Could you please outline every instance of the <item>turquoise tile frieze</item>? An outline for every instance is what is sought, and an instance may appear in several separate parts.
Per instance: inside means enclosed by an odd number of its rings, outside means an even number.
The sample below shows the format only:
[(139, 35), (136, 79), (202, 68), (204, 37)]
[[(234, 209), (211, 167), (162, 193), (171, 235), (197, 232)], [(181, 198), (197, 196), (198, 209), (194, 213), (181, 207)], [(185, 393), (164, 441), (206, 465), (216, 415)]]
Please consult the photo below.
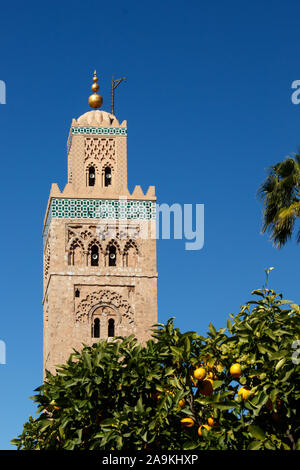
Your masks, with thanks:
[(73, 126), (75, 127), (71, 127), (71, 132), (68, 140), (67, 147), (68, 153), (70, 148), (72, 139), (72, 135), (117, 135), (126, 136), (127, 134), (127, 128), (123, 128), (103, 127), (104, 128), (96, 127), (83, 127)]
[(111, 135), (126, 135), (127, 133), (127, 129), (125, 128), (116, 128), (110, 127), (106, 128), (90, 127), (72, 127), (72, 134), (90, 134)]
[(122, 199), (112, 200), (98, 199), (52, 198), (50, 205), (44, 232), (44, 240), (45, 240), (51, 220), (54, 219), (96, 219), (125, 220), (155, 220), (156, 214), (156, 203), (153, 201), (142, 201)]

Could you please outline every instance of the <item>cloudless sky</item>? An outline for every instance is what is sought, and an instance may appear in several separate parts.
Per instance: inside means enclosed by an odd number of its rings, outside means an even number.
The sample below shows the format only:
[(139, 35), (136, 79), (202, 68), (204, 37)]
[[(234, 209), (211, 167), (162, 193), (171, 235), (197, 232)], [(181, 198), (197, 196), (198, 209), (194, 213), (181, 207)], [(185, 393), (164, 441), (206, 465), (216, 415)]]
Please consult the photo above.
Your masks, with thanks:
[(160, 322), (166, 322), (171, 315), (176, 317), (175, 323), (182, 331), (193, 330), (205, 335), (210, 320), (217, 328), (225, 326), (229, 313), (237, 313), (241, 305), (251, 298), (250, 292), (264, 284), (266, 267), (274, 266), (269, 286), (283, 293), (284, 297), (299, 303), (299, 247), (293, 239), (280, 251), (274, 248), (266, 235), (261, 234), (262, 206), (255, 193), (267, 174), (266, 169), (300, 147), (300, 106), (291, 103), (292, 81), (300, 79), (299, 2), (274, 0), (234, 1), (173, 0), (144, 2), (138, 1), (53, 1), (2, 2), (0, 14), (0, 79), (6, 82), (8, 104), (0, 106), (1, 210), (1, 296), (0, 339), (6, 342), (8, 364), (0, 366), (0, 449), (11, 449), (10, 440), (22, 431), (23, 424), (36, 409), (29, 397), (42, 382), (42, 225), (51, 184), (56, 181), (62, 190), (66, 182), (66, 143), (72, 119), (89, 110), (87, 103), (94, 69), (98, 70), (100, 91), (104, 98), (103, 110), (110, 111), (110, 78), (128, 77), (116, 91), (116, 117), (128, 121), (128, 178), (130, 191), (139, 183), (145, 192), (149, 185), (155, 185), (159, 203), (205, 204), (205, 244), (201, 251), (186, 251), (184, 240), (158, 240), (158, 313)]

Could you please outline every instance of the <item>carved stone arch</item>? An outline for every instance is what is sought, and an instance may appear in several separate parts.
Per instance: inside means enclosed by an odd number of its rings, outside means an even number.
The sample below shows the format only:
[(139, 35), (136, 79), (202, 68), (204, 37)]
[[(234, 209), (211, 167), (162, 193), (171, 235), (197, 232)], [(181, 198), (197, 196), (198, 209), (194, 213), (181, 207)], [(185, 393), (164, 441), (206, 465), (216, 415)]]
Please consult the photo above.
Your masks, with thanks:
[(87, 163), (85, 169), (86, 167), (86, 171), (88, 171), (90, 167), (94, 167), (97, 172), (99, 173), (98, 163), (95, 162), (97, 161), (93, 160)]
[(109, 241), (106, 246), (105, 252), (106, 256), (109, 252), (109, 249), (111, 245), (115, 246), (119, 253), (120, 255), (122, 251), (120, 245), (117, 241), (116, 239), (112, 239), (110, 240)]
[[(87, 254), (87, 264), (90, 266), (103, 266), (104, 262), (103, 261), (103, 249), (101, 244), (97, 238), (93, 238), (88, 241), (87, 246), (86, 252)], [(95, 251), (96, 251), (96, 255), (98, 258), (97, 262), (94, 265), (92, 259), (93, 253), (92, 253), (95, 247), (97, 247)], [(100, 254), (102, 255), (100, 258)]]
[(102, 166), (101, 172), (102, 186), (102, 187), (106, 187), (107, 186), (105, 182), (106, 182), (106, 173), (109, 168), (110, 170), (109, 172), (110, 176), (110, 181), (109, 185), (111, 185), (113, 180), (114, 180), (114, 175), (115, 171), (114, 164), (113, 164), (110, 162), (106, 161)]
[(115, 306), (107, 303), (105, 303), (101, 302), (92, 307), (92, 308), (89, 314), (89, 320), (93, 320), (92, 319), (95, 313), (99, 314), (98, 312), (100, 308), (102, 310), (101, 315), (104, 316), (112, 316), (116, 318), (117, 319), (117, 323), (120, 324), (122, 323), (122, 318), (121, 314)]
[(100, 252), (103, 253), (103, 249), (102, 245), (97, 238), (93, 238), (89, 240), (88, 241), (87, 245), (87, 250), (86, 250), (88, 254), (90, 254), (92, 246), (96, 245), (99, 249)]
[[(118, 242), (114, 239), (112, 239), (107, 243), (105, 253), (104, 260), (105, 258), (105, 266), (119, 266), (120, 264), (119, 257), (121, 260), (121, 255), (122, 253), (121, 248)], [(114, 256), (115, 260), (111, 260), (112, 256)]]
[(85, 167), (86, 186), (90, 186), (89, 182), (90, 178), (89, 179), (90, 169), (93, 168), (94, 168), (94, 179), (96, 182), (96, 186), (100, 184), (96, 181), (99, 181), (99, 178), (100, 174), (98, 164), (94, 161), (96, 160), (91, 160), (93, 161), (88, 162)]
[(85, 246), (84, 242), (79, 236), (75, 236), (70, 239), (67, 245), (67, 251), (69, 251), (77, 244), (79, 244), (84, 252), (85, 248)]
[(69, 241), (67, 249), (68, 253), (68, 264), (73, 266), (76, 265), (80, 266), (84, 264), (84, 262), (85, 248), (84, 243), (79, 237), (75, 237)]
[(126, 243), (124, 247), (123, 254), (123, 266), (126, 267), (134, 268), (137, 266), (138, 260), (139, 251), (137, 243), (133, 240), (129, 239)]
[(116, 313), (119, 320), (118, 323), (120, 325), (124, 322), (128, 323), (129, 326), (134, 326), (134, 313), (128, 301), (123, 296), (116, 292), (106, 289), (99, 289), (88, 294), (78, 305), (75, 314), (75, 322), (78, 323), (90, 322), (95, 310), (100, 307), (104, 309), (107, 307), (112, 308)]
[(124, 247), (123, 253), (125, 254), (127, 250), (128, 251), (131, 248), (135, 249), (136, 253), (139, 254), (139, 249), (137, 243), (132, 239), (128, 239)]

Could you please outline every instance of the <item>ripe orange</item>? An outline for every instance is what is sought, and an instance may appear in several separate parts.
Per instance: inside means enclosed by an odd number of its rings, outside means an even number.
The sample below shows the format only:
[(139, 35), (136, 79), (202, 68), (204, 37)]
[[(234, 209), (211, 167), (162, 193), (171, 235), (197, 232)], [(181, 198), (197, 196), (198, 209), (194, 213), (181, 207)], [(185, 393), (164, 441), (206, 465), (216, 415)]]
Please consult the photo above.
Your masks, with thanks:
[(203, 380), (206, 376), (206, 372), (205, 368), (201, 367), (199, 367), (195, 369), (194, 374), (194, 378), (198, 380)]
[(248, 397), (251, 391), (249, 387), (241, 387), (238, 391), (238, 396), (241, 396), (242, 398), (242, 399), (246, 400)]
[(234, 363), (230, 368), (230, 374), (235, 378), (239, 378), (242, 374), (242, 372), (241, 367), (239, 363)]
[(213, 417), (209, 417), (207, 423), (208, 421), (208, 425), (211, 427), (213, 427), (215, 423), (214, 420), (214, 418)]
[(184, 408), (186, 403), (185, 400), (186, 399), (180, 399), (179, 402), (179, 406), (182, 408)]
[(181, 424), (186, 427), (193, 427), (194, 425), (195, 424), (193, 419), (191, 418), (184, 418), (182, 419), (181, 420)]
[(211, 426), (204, 424), (205, 425), (201, 425), (198, 429), (198, 435), (201, 436), (202, 436), (202, 428), (205, 428), (208, 432), (211, 428)]
[(209, 379), (205, 379), (200, 385), (199, 388), (200, 393), (201, 393), (206, 396), (210, 396), (213, 392), (213, 380)]

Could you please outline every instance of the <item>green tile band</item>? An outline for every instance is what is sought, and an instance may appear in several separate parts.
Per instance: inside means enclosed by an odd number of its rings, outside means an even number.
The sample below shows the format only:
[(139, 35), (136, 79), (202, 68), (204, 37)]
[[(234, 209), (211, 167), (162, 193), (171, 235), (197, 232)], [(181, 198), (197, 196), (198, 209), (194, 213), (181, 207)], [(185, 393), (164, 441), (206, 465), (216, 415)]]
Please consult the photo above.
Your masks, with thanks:
[(116, 128), (110, 127), (106, 128), (94, 127), (81, 127), (75, 126), (71, 128), (71, 132), (68, 140), (67, 147), (68, 153), (71, 145), (72, 135), (117, 135), (126, 136), (127, 134), (127, 128)]
[(107, 128), (91, 127), (72, 127), (72, 134), (90, 134), (111, 135), (127, 135), (127, 129), (125, 128), (115, 128), (111, 127)]
[(156, 203), (153, 201), (141, 201), (122, 199), (115, 200), (93, 199), (52, 198), (43, 236), (45, 241), (51, 220), (52, 218), (80, 219), (96, 219), (125, 220), (155, 220), (156, 216)]

